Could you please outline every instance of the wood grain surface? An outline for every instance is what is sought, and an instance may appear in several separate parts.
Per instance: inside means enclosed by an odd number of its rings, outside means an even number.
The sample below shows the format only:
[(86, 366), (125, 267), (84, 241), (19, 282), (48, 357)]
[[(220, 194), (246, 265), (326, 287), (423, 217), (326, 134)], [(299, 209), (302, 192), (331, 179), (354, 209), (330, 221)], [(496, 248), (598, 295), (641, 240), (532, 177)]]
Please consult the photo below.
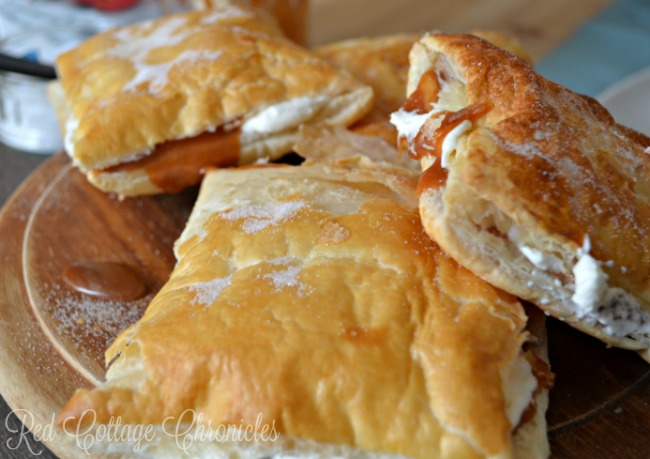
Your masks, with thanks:
[[(125, 327), (140, 316), (150, 298), (165, 281), (174, 264), (172, 245), (184, 226), (197, 191), (191, 190), (181, 194), (120, 201), (93, 188), (77, 170), (72, 170), (66, 157), (61, 154), (43, 164), (22, 184), (0, 214), (0, 360), (0, 391), (18, 418), (29, 428), (51, 425), (54, 416), (76, 387), (90, 386), (90, 381), (102, 379), (104, 371), (103, 352), (109, 342)], [(145, 273), (151, 294), (135, 302), (115, 302), (95, 300), (68, 289), (61, 282), (61, 271), (72, 260), (118, 261), (128, 263)], [(4, 446), (11, 456), (22, 439), (16, 419), (9, 418)], [(61, 434), (46, 443), (60, 457), (81, 457), (86, 455), (75, 448), (66, 447)], [(33, 457), (43, 447), (32, 442), (32, 447), (19, 448), (24, 457)]]
[[(89, 385), (103, 376), (103, 350), (119, 331), (138, 318), (150, 297), (165, 281), (174, 264), (172, 245), (190, 212), (196, 193), (194, 189), (178, 195), (130, 199), (122, 202), (93, 188), (69, 163), (63, 155), (58, 155), (43, 165), (24, 183), (0, 215), (0, 273), (0, 390), (12, 408), (25, 410), (20, 417), (28, 427), (47, 425), (76, 387)], [(650, 458), (650, 437), (646, 434), (650, 423), (650, 366), (632, 352), (607, 348), (600, 342), (584, 335), (555, 320), (548, 320), (550, 357), (557, 378), (547, 418), (554, 458)], [(151, 294), (133, 302), (108, 302), (82, 295), (69, 289), (61, 280), (62, 268), (79, 261), (118, 261), (133, 266), (145, 275)], [(65, 445), (61, 436), (45, 442), (55, 453), (64, 457), (85, 457), (84, 453)]]

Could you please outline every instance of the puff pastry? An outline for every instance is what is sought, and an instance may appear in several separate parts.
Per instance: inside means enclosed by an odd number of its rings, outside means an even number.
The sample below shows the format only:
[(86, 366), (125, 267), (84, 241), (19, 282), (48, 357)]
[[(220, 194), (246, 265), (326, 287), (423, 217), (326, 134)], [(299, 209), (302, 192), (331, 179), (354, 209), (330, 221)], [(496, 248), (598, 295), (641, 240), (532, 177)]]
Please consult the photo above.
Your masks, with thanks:
[(285, 38), (269, 15), (255, 9), (225, 4), (206, 11), (182, 13), (135, 25), (115, 29), (95, 36), (56, 60), (60, 83), (49, 91), (61, 113), (66, 149), (73, 161), (98, 188), (126, 195), (174, 192), (199, 181), (205, 167), (247, 164), (263, 157), (274, 159), (289, 151), (301, 124), (348, 125), (362, 117), (370, 108), (373, 100), (372, 89)]
[(381, 139), (394, 150), (388, 161), (408, 168), (414, 171), (419, 170), (419, 163), (406, 155), (400, 155), (397, 149), (397, 132), (390, 122), (390, 114), (399, 108), (405, 99), (405, 91), (408, 75), (408, 61), (409, 51), (413, 45), (421, 36), (420, 34), (398, 34), (385, 36), (349, 39), (315, 48), (313, 52), (324, 59), (349, 72), (359, 80), (372, 87), (375, 95), (375, 100), (371, 111), (349, 128), (356, 133)]
[[(390, 114), (399, 109), (405, 100), (409, 65), (409, 53), (414, 43), (421, 38), (423, 34), (398, 34), (394, 35), (350, 39), (315, 48), (313, 52), (343, 69), (349, 72), (359, 80), (372, 87), (375, 95), (375, 102), (371, 111), (349, 128), (355, 132), (363, 135), (381, 138), (388, 144), (397, 148), (397, 132), (390, 122)], [(472, 34), (484, 38), (494, 44), (501, 47), (526, 60), (531, 60), (514, 38), (489, 29), (473, 30)], [(420, 168), (419, 162), (414, 160), (407, 155), (401, 155), (396, 151), (392, 158), (393, 163), (415, 170)]]
[(426, 230), (454, 259), (494, 285), (540, 306), (543, 310), (610, 344), (640, 351), (650, 348), (650, 147), (650, 138), (618, 124), (596, 100), (573, 92), (540, 76), (524, 61), (474, 36), (434, 34), (425, 37), (412, 49), (408, 88), (409, 100), (392, 117), (411, 155), (421, 158), (422, 168), (420, 210)]
[(443, 253), (423, 231), (414, 194), (417, 176), (405, 170), (357, 156), (320, 163), (310, 161), (301, 167), (279, 166), (213, 170), (206, 175), (188, 225), (175, 246), (178, 263), (169, 281), (154, 299), (141, 320), (121, 334), (105, 354), (110, 366), (105, 383), (94, 389), (77, 391), (59, 415), (60, 424), (79, 422), (85, 410), (94, 409), (97, 423), (119, 416), (123, 423), (161, 423), (168, 417), (177, 418), (188, 408), (201, 413), (214, 425), (252, 425), (261, 413), (265, 426), (273, 423), (281, 437), (274, 442), (195, 445), (205, 457), (264, 457), (280, 454), (303, 457), (416, 458), (535, 458), (548, 456), (544, 415), (547, 387), (541, 374), (549, 374), (545, 364), (524, 351), (526, 315), (517, 299), (484, 283)]
[[(399, 109), (404, 102), (406, 97), (405, 93), (408, 79), (409, 61), (409, 53), (413, 45), (421, 38), (423, 34), (396, 34), (391, 35), (350, 39), (314, 48), (313, 52), (332, 63), (349, 72), (359, 80), (371, 86), (375, 94), (375, 102), (371, 111), (354, 126), (362, 126), (375, 122), (382, 122), (387, 120), (391, 113)], [(499, 32), (487, 29), (477, 29), (469, 33), (481, 37), (498, 46), (505, 49), (523, 59), (530, 61), (530, 57), (515, 39)]]
[(312, 50), (315, 54), (348, 71), (358, 79), (372, 87), (376, 97), (372, 111), (360, 122), (367, 123), (371, 121), (384, 120), (404, 102), (409, 63), (408, 58), (411, 47), (420, 38), (422, 34), (398, 34), (376, 37), (356, 38), (321, 46)]

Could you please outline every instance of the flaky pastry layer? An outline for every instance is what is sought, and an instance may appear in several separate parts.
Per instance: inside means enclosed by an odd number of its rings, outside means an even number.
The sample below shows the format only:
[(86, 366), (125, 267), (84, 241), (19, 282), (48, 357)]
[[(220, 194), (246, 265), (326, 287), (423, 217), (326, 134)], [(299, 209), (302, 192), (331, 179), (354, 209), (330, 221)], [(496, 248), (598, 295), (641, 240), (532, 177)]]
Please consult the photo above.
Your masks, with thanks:
[[(119, 415), (124, 423), (161, 423), (169, 416), (177, 418), (188, 408), (202, 414), (215, 425), (254, 424), (261, 413), (263, 425), (274, 423), (283, 440), (259, 446), (265, 454), (288, 452), (324, 458), (336, 451), (349, 457), (479, 458), (544, 457), (548, 454), (544, 421), (545, 395), (522, 351), (526, 316), (517, 299), (486, 284), (453, 261), (425, 234), (418, 215), (414, 174), (358, 156), (295, 167), (260, 167), (211, 171), (206, 177), (189, 223), (176, 245), (177, 266), (140, 321), (121, 334), (107, 352), (107, 382), (92, 390), (78, 390), (63, 409), (58, 422), (77, 423), (86, 409), (94, 409), (99, 423)], [(537, 398), (538, 414), (515, 431), (524, 411)]]
[[(422, 154), (422, 167), (445, 177), (444, 183), (424, 188), (419, 205), (426, 231), (463, 265), (496, 286), (539, 305), (542, 309), (613, 345), (642, 350), (650, 346), (650, 208), (650, 139), (616, 123), (607, 111), (594, 100), (543, 78), (526, 62), (473, 36), (436, 34), (423, 38), (412, 50), (408, 91), (413, 105), (416, 96), (431, 100), (432, 116), (427, 122), (417, 121), (416, 112), (402, 109), (395, 119), (410, 139), (410, 147), (434, 138), (445, 112), (458, 113), (471, 107), (488, 108), (479, 119), (454, 129), (444, 138), (442, 155)], [(433, 75), (438, 79), (426, 90), (420, 83)]]
[[(125, 195), (159, 192), (162, 188), (145, 170), (134, 168), (124, 170), (107, 169), (156, 154), (158, 146), (166, 142), (192, 138), (203, 133), (236, 129), (240, 129), (240, 146), (235, 164), (248, 164), (262, 157), (276, 158), (290, 150), (300, 124), (348, 125), (361, 117), (370, 109), (373, 98), (372, 89), (284, 37), (270, 17), (260, 11), (242, 6), (222, 5), (210, 10), (177, 14), (139, 24), (113, 29), (93, 37), (76, 48), (61, 55), (56, 62), (61, 88), (57, 95), (64, 100), (55, 104), (61, 108), (66, 149), (75, 164), (88, 174), (91, 181), (99, 187)], [(218, 165), (221, 155), (215, 150), (215, 158), (204, 167)]]

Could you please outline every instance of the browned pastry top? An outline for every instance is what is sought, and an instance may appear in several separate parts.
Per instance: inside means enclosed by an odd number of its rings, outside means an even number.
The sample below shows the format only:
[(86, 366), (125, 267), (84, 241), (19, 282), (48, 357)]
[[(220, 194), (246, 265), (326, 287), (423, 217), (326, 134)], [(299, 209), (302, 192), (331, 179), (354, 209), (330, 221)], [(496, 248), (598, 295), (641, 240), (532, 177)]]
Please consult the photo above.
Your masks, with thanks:
[[(177, 14), (139, 24), (113, 29), (95, 36), (57, 59), (57, 67), (66, 102), (68, 115), (65, 125), (66, 148), (76, 164), (83, 169), (100, 169), (135, 160), (152, 152), (155, 146), (165, 141), (193, 137), (222, 126), (234, 127), (267, 107), (294, 99), (302, 99), (301, 109), (314, 116), (322, 113), (324, 119), (344, 124), (364, 115), (372, 99), (371, 90), (352, 77), (286, 39), (269, 16), (260, 11), (244, 7), (227, 5), (212, 10)], [(274, 151), (274, 147), (262, 145), (253, 149)], [(253, 153), (244, 151), (251, 163), (256, 157)]]
[[(526, 316), (515, 298), (488, 285), (450, 259), (424, 232), (418, 215), (414, 175), (386, 165), (379, 167), (359, 158), (297, 167), (260, 167), (213, 171), (206, 176), (196, 208), (177, 246), (178, 262), (170, 280), (152, 302), (143, 318), (119, 337), (106, 354), (113, 361), (106, 384), (94, 390), (79, 390), (65, 407), (59, 419), (79, 417), (88, 407), (97, 411), (99, 423), (120, 415), (124, 422), (158, 423), (189, 408), (202, 412), (216, 425), (254, 422), (259, 412), (284, 435), (378, 452), (397, 453), (412, 457), (511, 457), (513, 424), (508, 412), (520, 413), (531, 400), (531, 371), (521, 356)], [(525, 442), (530, 450), (543, 449), (543, 437)]]
[[(650, 171), (649, 138), (616, 123), (609, 113), (594, 99), (574, 92), (541, 76), (525, 61), (474, 36), (466, 35), (433, 34), (422, 41), (431, 51), (440, 52), (456, 63), (466, 81), (466, 105), (488, 104), (491, 108), (477, 129), (470, 134), (462, 165), (458, 166), (462, 180), (480, 196), (492, 202), (515, 219), (518, 225), (539, 227), (578, 248), (583, 246), (586, 236), (590, 237), (592, 255), (603, 263), (612, 283), (633, 292), (646, 303), (650, 303)], [(411, 92), (418, 85), (419, 77), (416, 72), (409, 84)]]

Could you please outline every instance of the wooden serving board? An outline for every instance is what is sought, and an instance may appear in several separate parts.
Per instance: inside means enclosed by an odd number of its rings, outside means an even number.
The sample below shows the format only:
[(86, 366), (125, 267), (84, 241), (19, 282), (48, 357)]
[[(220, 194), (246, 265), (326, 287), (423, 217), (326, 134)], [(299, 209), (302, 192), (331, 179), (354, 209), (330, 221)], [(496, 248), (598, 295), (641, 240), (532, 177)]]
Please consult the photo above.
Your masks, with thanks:
[[(167, 279), (175, 262), (171, 246), (187, 220), (196, 196), (196, 188), (181, 194), (121, 200), (90, 187), (82, 175), (73, 169), (63, 154), (51, 159), (34, 172), (15, 193), (0, 215), (0, 374), (0, 392), (15, 411), (29, 428), (48, 425), (76, 387), (89, 386), (104, 376), (103, 350), (121, 330), (138, 319), (151, 298)], [(559, 458), (650, 458), (650, 366), (634, 353), (616, 349), (611, 349), (551, 318), (548, 322), (551, 363), (557, 377), (548, 414), (549, 428), (553, 456)], [(98, 300), (73, 291), (62, 280), (62, 270), (75, 262), (116, 261), (132, 266), (142, 274), (149, 288), (149, 294), (140, 300), (129, 302)], [(60, 435), (43, 439), (48, 447), (61, 457), (87, 457), (84, 452), (69, 446)]]

